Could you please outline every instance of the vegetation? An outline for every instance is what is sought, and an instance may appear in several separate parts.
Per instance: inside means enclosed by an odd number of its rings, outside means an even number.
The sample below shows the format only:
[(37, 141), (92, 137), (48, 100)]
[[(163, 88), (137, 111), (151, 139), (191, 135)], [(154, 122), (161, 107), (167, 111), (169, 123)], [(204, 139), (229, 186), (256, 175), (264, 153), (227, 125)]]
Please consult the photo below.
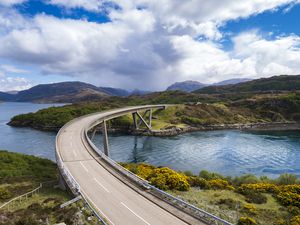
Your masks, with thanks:
[(269, 78), (263, 78), (246, 82), (241, 83), (232, 85), (217, 86), (213, 86), (205, 87), (201, 89), (196, 91), (198, 93), (204, 93), (209, 94), (216, 93), (220, 94), (236, 92), (255, 92), (278, 91), (292, 91), (299, 90), (300, 88), (300, 77), (299, 75), (297, 76), (277, 76)]
[[(154, 129), (164, 129), (174, 127), (185, 127), (189, 126), (196, 127), (204, 127), (213, 125), (234, 124), (238, 123), (241, 124), (267, 122), (300, 122), (300, 92), (273, 94), (272, 95), (266, 94), (253, 95), (242, 99), (233, 100), (229, 98), (200, 98), (193, 94), (174, 91), (170, 92), (155, 93), (148, 96), (133, 96), (126, 98), (114, 97), (98, 102), (90, 102), (68, 105), (60, 107), (51, 107), (47, 109), (42, 109), (35, 113), (24, 114), (13, 117), (9, 124), (13, 126), (30, 127), (42, 130), (57, 130), (69, 121), (77, 117), (91, 113), (131, 105), (138, 105), (160, 103), (171, 103), (175, 101), (182, 104), (174, 106), (170, 106), (165, 110), (158, 110), (153, 113), (154, 117), (153, 124)], [(111, 120), (111, 126), (126, 129), (130, 129), (133, 123), (130, 115)], [(194, 103), (185, 103), (189, 101), (194, 101)]]
[[(53, 224), (61, 222), (65, 222), (67, 224), (96, 224), (95, 218), (91, 217), (91, 212), (85, 207), (84, 203), (80, 201), (64, 208), (60, 210), (60, 205), (73, 197), (66, 192), (55, 188), (54, 189), (57, 179), (57, 169), (56, 164), (49, 160), (39, 158), (32, 156), (4, 151), (0, 151), (0, 205), (1, 205), (13, 198), (28, 192), (38, 187), (40, 182), (45, 182), (39, 193), (16, 202), (8, 208), (7, 207), (0, 209), (0, 225), (11, 225), (15, 224), (20, 225), (40, 225)], [(91, 220), (87, 220), (90, 216)]]
[(157, 167), (143, 163), (141, 164), (125, 163), (121, 163), (122, 166), (144, 179), (148, 180), (153, 185), (167, 191), (197, 206), (236, 224), (247, 225), (263, 224), (264, 225), (279, 225), (284, 224), (289, 225), (298, 224), (300, 216), (300, 180), (293, 175), (289, 174), (284, 174), (276, 179), (270, 179), (266, 177), (257, 177), (253, 175), (246, 175), (238, 177), (225, 177), (220, 174), (205, 171), (201, 171), (198, 176), (189, 171), (183, 172), (177, 172), (165, 167)]

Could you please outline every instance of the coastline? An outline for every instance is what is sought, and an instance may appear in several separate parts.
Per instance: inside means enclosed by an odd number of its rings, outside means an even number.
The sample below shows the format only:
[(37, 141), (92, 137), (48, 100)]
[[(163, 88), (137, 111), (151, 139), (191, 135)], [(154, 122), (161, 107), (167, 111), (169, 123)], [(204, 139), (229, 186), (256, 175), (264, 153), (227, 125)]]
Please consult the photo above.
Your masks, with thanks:
[(135, 130), (120, 128), (113, 128), (109, 129), (109, 133), (123, 133), (131, 135), (142, 136), (150, 136), (165, 137), (176, 136), (181, 134), (194, 132), (201, 131), (226, 130), (241, 130), (264, 131), (283, 131), (292, 130), (290, 131), (299, 130), (300, 132), (300, 123), (292, 122), (274, 122), (272, 123), (259, 123), (237, 124), (226, 124), (214, 125), (198, 126), (196, 127), (192, 126), (181, 128), (175, 126), (171, 128), (162, 130), (151, 130), (153, 131), (145, 130)]
[[(294, 122), (272, 122), (268, 123), (264, 122), (262, 123), (251, 123), (243, 124), (239, 123), (233, 124), (219, 124), (196, 126), (189, 126), (181, 128), (174, 125), (171, 128), (158, 130), (134, 130), (130, 128), (126, 127), (119, 127), (109, 128), (107, 132), (116, 134), (118, 133), (139, 136), (148, 136), (167, 137), (176, 136), (181, 134), (194, 132), (201, 131), (228, 130), (240, 130), (263, 131), (289, 131), (300, 130), (300, 123)], [(35, 127), (27, 126), (12, 124), (8, 121), (7, 125), (15, 127), (26, 127), (42, 131), (51, 132), (58, 132), (61, 127), (48, 127), (50, 126), (45, 127), (41, 126)]]

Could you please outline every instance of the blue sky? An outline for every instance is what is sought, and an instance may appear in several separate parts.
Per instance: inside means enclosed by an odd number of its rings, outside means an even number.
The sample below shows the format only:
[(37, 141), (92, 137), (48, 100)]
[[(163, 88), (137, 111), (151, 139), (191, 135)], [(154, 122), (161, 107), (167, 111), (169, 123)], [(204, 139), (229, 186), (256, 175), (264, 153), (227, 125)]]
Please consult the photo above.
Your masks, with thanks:
[(210, 83), (233, 78), (251, 78), (266, 77), (283, 74), (298, 74), (300, 70), (300, 28), (299, 24), (300, 6), (298, 0), (268, 0), (264, 1), (254, 0), (226, 0), (221, 3), (217, 0), (206, 1), (202, 0), (189, 1), (169, 0), (122, 0), (118, 1), (102, 0), (45, 0), (41, 1), (31, 0), (0, 0), (0, 91), (25, 89), (37, 84), (76, 80), (87, 82), (100, 86), (110, 86), (128, 89), (138, 88), (152, 90), (162, 90), (175, 81), (196, 80), (205, 83)]

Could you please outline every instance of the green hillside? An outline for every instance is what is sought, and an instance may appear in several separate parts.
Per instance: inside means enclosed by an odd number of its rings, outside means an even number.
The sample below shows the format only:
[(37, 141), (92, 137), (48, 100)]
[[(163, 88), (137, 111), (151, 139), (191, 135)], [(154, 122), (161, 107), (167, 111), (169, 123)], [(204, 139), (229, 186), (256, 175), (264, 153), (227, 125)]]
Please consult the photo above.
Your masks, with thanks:
[(206, 94), (219, 94), (230, 93), (253, 92), (268, 92), (275, 91), (273, 92), (280, 91), (291, 91), (300, 90), (300, 75), (294, 76), (283, 75), (281, 76), (276, 76), (269, 78), (264, 78), (250, 81), (233, 85), (213, 86), (205, 87), (201, 89), (195, 91), (195, 93)]
[[(66, 123), (75, 118), (87, 114), (101, 111), (109, 109), (123, 107), (129, 105), (139, 105), (165, 103), (179, 103), (179, 105), (166, 107), (168, 108), (162, 111), (154, 112), (155, 118), (153, 122), (154, 129), (163, 129), (172, 126), (177, 126), (181, 127), (190, 126), (194, 127), (201, 126), (242, 123), (242, 124), (264, 122), (300, 122), (300, 92), (292, 92), (276, 94), (254, 94), (245, 97), (239, 96), (232, 96), (229, 98), (223, 96), (218, 98), (213, 96), (204, 97), (205, 95), (198, 96), (194, 94), (179, 92), (169, 92), (155, 93), (145, 96), (135, 96), (124, 98), (113, 97), (102, 101), (96, 102), (81, 103), (59, 107), (51, 107), (47, 109), (42, 109), (35, 113), (24, 114), (13, 117), (9, 123), (10, 126), (25, 127), (30, 127), (41, 130), (45, 130), (56, 131)], [(132, 118), (129, 116), (117, 119), (111, 124), (115, 126), (129, 127), (132, 123)]]

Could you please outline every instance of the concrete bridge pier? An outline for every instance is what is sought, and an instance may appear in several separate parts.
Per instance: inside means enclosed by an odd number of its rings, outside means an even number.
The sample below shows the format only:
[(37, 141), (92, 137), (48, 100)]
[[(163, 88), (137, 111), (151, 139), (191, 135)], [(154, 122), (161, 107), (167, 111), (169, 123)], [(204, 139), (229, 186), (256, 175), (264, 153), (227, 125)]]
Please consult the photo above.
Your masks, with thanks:
[(108, 138), (107, 127), (106, 122), (104, 119), (102, 126), (103, 142), (104, 150), (104, 154), (107, 156), (109, 156), (109, 151)]
[(62, 175), (59, 173), (59, 179), (58, 186), (60, 189), (65, 191), (67, 188), (65, 181)]
[(95, 136), (96, 132), (96, 128), (95, 126), (92, 132), (91, 139), (92, 140), (93, 140)]

